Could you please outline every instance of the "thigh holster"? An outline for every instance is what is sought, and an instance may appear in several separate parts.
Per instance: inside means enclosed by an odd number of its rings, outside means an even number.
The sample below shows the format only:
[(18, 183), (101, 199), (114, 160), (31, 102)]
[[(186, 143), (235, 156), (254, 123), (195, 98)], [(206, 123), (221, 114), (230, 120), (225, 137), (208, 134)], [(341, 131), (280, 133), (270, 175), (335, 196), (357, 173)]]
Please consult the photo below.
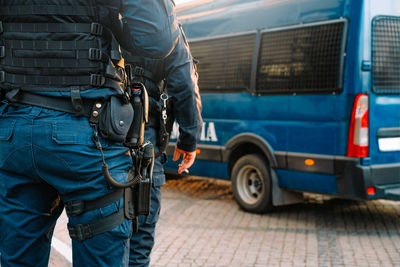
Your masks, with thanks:
[[(73, 239), (81, 242), (96, 235), (104, 233), (118, 226), (128, 219), (132, 219), (134, 222), (134, 228), (136, 228), (136, 218), (133, 212), (133, 203), (126, 200), (124, 204), (125, 208), (104, 218), (85, 224), (72, 225), (68, 224), (68, 228), (71, 239)], [(125, 195), (125, 189), (120, 188), (111, 193), (96, 199), (90, 200), (75, 200), (65, 203), (65, 206), (68, 216), (73, 217), (80, 215), (86, 212), (104, 207), (111, 204), (120, 199)]]

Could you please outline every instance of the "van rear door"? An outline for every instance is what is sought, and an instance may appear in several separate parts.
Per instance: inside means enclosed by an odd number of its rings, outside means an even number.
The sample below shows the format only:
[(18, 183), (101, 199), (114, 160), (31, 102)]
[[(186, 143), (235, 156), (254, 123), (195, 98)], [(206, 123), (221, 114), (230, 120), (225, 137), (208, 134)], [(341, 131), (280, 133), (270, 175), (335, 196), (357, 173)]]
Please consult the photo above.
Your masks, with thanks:
[[(371, 176), (374, 184), (382, 186), (400, 184), (400, 170), (399, 166), (400, 162), (400, 14), (395, 15), (377, 15), (373, 16), (371, 29), (372, 35), (371, 45), (372, 53), (372, 62), (371, 91), (369, 95), (369, 155), (371, 167)], [(385, 0), (384, 3), (388, 3), (392, 1)]]

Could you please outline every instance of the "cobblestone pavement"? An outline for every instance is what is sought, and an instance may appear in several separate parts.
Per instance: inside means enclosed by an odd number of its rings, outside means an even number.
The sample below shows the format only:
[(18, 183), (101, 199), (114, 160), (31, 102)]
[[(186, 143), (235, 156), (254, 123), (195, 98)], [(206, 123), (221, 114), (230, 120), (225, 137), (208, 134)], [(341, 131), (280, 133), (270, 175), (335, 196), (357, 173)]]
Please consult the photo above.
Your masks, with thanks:
[[(169, 180), (163, 189), (163, 204), (156, 235), (156, 244), (153, 251), (151, 266), (356, 266), (400, 266), (400, 202), (382, 201), (359, 202), (346, 200), (328, 199), (315, 195), (307, 195), (305, 203), (279, 208), (272, 213), (261, 215), (246, 213), (241, 210), (233, 199), (230, 182), (196, 177), (189, 177), (177, 180)], [(64, 215), (58, 222), (55, 237), (59, 241), (70, 246), (70, 240), (65, 229), (66, 219)], [(53, 248), (50, 266), (71, 266), (67, 259)]]

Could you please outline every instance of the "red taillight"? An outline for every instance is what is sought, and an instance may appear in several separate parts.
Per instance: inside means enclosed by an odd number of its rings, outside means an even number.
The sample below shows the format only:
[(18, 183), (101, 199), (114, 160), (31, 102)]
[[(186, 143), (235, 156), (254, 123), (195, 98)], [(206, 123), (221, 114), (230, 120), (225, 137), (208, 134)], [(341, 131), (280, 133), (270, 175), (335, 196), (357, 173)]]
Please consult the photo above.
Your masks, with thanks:
[(368, 104), (368, 96), (365, 94), (358, 94), (356, 97), (353, 108), (352, 113), (349, 132), (347, 157), (368, 157), (369, 145), (369, 127)]
[(370, 187), (366, 189), (366, 191), (367, 195), (375, 195), (376, 192), (374, 187)]

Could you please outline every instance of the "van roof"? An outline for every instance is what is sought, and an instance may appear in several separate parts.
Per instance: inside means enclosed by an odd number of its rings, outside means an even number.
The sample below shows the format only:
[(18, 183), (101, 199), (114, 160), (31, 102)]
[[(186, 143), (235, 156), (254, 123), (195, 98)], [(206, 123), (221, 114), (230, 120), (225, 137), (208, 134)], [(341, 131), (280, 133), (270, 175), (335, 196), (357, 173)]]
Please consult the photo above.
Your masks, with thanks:
[(351, 0), (249, 0), (195, 0), (177, 6), (177, 11), (179, 20), (183, 25), (185, 31), (189, 39), (231, 34), (259, 29), (273, 28), (291, 25), (339, 18), (344, 16), (346, 5)]

